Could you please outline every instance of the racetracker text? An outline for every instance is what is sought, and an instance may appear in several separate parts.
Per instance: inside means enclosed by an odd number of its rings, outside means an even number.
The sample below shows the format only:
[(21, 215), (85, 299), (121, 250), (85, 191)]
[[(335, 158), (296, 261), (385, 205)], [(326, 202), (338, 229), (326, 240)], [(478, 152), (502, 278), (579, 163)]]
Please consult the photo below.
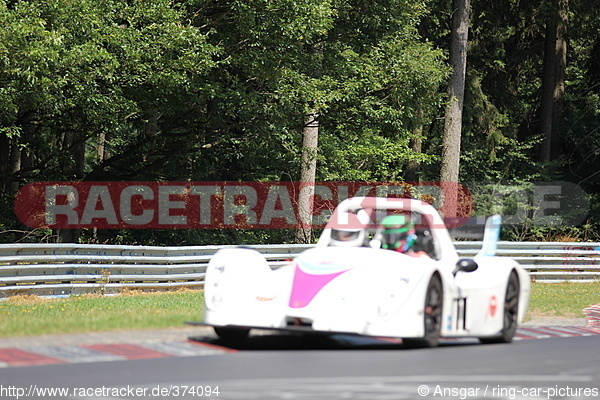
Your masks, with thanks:
[(123, 387), (109, 387), (105, 386), (93, 387), (75, 387), (71, 388), (61, 387), (44, 387), (36, 385), (31, 385), (28, 387), (21, 387), (10, 385), (0, 385), (0, 398), (15, 399), (31, 398), (35, 399), (58, 397), (56, 398), (70, 397), (82, 399), (89, 398), (121, 398), (123, 397), (134, 398), (138, 397), (143, 398), (176, 398), (180, 397), (191, 398), (196, 397), (211, 398), (215, 398), (219, 396), (220, 392), (219, 386), (203, 385), (158, 385), (146, 387), (140, 387), (127, 385)]
[[(433, 203), (438, 210), (444, 211), (446, 192), (453, 191), (459, 193), (463, 220), (471, 215), (473, 202), (468, 190), (458, 183), (428, 182), (411, 183), (407, 182), (381, 183), (357, 182), (320, 182), (316, 183), (284, 182), (35, 182), (24, 186), (19, 192), (15, 200), (15, 212), (22, 223), (33, 228), (74, 229), (78, 228), (123, 229), (225, 229), (254, 228), (267, 229), (276, 228), (291, 229), (301, 227), (323, 227), (331, 217), (332, 210), (343, 200), (349, 197), (364, 196), (391, 198), (416, 198)], [(302, 197), (310, 201), (311, 209), (306, 212), (299, 210)]]

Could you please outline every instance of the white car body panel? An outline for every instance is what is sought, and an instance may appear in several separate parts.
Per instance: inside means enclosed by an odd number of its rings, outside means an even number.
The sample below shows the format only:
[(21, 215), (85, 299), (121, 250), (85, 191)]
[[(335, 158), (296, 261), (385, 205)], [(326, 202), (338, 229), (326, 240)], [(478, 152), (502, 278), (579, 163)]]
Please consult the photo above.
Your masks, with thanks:
[[(262, 328), (327, 333), (345, 333), (374, 336), (408, 338), (422, 338), (424, 334), (425, 295), (432, 276), (437, 275), (441, 279), (443, 294), (441, 337), (495, 337), (503, 330), (503, 310), (509, 275), (515, 270), (519, 279), (519, 323), (525, 314), (529, 297), (530, 279), (526, 271), (510, 258), (490, 256), (495, 250), (493, 239), (487, 238), (487, 248), (473, 259), (479, 267), (473, 272), (455, 271), (459, 257), (441, 217), (433, 207), (416, 200), (372, 198), (350, 198), (341, 203), (333, 214), (332, 220), (324, 230), (315, 248), (304, 251), (287, 265), (275, 270), (271, 269), (261, 254), (249, 248), (221, 249), (211, 260), (207, 269), (205, 283), (205, 307), (204, 324), (219, 327)], [(370, 218), (363, 209), (382, 210), (404, 210), (423, 215), (431, 230), (435, 251), (435, 258), (415, 258), (394, 251), (368, 247), (330, 247), (332, 226), (349, 212), (368, 227)]]

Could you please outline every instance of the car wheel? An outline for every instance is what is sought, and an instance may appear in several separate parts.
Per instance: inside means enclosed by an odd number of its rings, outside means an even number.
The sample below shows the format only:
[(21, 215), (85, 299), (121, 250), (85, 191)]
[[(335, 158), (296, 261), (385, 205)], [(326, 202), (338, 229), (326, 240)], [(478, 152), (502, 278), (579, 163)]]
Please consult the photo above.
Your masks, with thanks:
[(249, 335), (250, 329), (248, 328), (226, 327), (213, 327), (215, 332), (220, 339), (229, 341), (245, 339)]
[(488, 338), (480, 338), (481, 343), (508, 343), (512, 341), (516, 332), (517, 328), (519, 304), (520, 288), (520, 283), (516, 272), (512, 271), (507, 284), (504, 304), (503, 327), (499, 336)]
[(429, 283), (426, 295), (423, 321), (424, 325), (424, 334), (423, 338), (409, 338), (403, 339), (403, 342), (406, 347), (434, 347), (438, 345), (441, 330), (442, 320), (443, 298), (443, 291), (441, 279), (438, 275), (434, 275)]

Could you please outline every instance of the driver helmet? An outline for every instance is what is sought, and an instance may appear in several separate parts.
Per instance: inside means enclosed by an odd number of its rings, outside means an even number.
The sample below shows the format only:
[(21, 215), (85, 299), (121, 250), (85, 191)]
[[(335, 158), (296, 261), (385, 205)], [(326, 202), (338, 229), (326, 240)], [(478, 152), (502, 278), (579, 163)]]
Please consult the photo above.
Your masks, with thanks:
[(364, 230), (357, 228), (334, 228), (331, 232), (331, 238), (330, 245), (334, 246), (347, 247), (353, 247), (351, 246), (359, 247), (364, 244)]
[(416, 239), (416, 233), (414, 224), (410, 217), (406, 215), (391, 215), (384, 218), (381, 223), (383, 227), (382, 234), (382, 248), (389, 249), (404, 253), (411, 249)]

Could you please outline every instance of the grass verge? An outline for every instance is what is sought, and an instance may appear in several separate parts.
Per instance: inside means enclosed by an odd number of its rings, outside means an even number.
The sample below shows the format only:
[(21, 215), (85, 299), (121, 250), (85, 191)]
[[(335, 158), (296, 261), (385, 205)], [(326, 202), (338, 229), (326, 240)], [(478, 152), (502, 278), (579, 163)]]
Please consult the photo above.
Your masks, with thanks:
[(115, 296), (86, 295), (55, 299), (47, 299), (34, 296), (15, 296), (0, 302), (0, 337), (19, 336), (31, 336), (47, 334), (79, 333), (83, 332), (144, 329), (158, 329), (184, 326), (185, 321), (197, 321), (201, 318), (203, 299), (203, 291), (183, 291), (160, 293), (125, 293)]
[[(0, 302), (0, 337), (21, 336), (32, 336), (46, 334), (78, 333), (96, 331), (133, 330), (171, 328), (182, 327), (185, 321), (198, 321), (202, 317), (203, 291), (186, 290), (182, 291), (161, 293), (147, 293), (131, 292), (109, 297), (105, 296), (89, 295), (57, 299), (46, 299), (35, 296), (15, 296)], [(528, 318), (535, 316), (584, 317), (583, 309), (591, 305), (600, 304), (600, 283), (532, 284)]]
[(528, 315), (533, 316), (581, 317), (585, 316), (583, 310), (591, 305), (600, 304), (600, 282), (590, 283), (575, 283), (567, 282), (565, 283), (532, 283), (530, 301)]

